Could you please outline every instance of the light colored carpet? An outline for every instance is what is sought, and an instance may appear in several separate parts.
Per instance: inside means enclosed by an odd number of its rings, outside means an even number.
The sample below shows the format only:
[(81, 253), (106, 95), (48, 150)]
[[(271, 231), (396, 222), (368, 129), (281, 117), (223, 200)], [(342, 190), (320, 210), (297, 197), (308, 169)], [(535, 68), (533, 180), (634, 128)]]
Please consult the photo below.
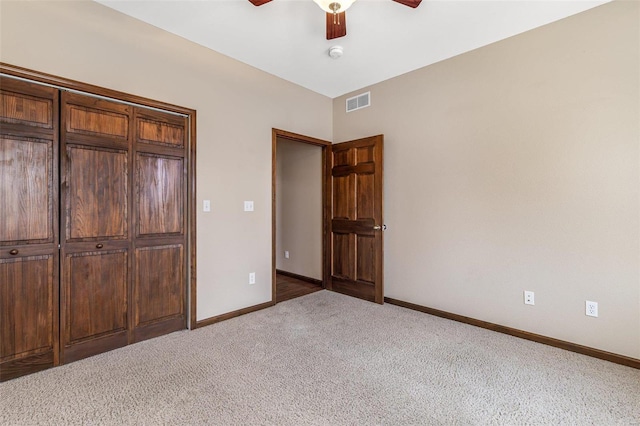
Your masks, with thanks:
[(466, 425), (500, 424), (581, 425), (640, 425), (640, 371), (626, 367), (390, 305), (380, 306), (323, 290), (267, 309), (194, 331), (179, 332), (32, 375), (0, 384), (0, 425), (36, 424), (237, 425)]

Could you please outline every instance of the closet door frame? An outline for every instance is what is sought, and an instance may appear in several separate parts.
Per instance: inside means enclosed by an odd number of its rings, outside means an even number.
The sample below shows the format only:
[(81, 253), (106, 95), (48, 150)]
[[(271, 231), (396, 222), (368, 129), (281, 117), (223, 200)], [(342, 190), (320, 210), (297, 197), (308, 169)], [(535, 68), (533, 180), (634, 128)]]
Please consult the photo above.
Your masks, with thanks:
[(196, 296), (197, 285), (196, 266), (196, 215), (197, 211), (196, 190), (196, 110), (134, 95), (89, 84), (0, 62), (0, 74), (6, 76), (65, 90), (77, 92), (90, 96), (99, 97), (136, 106), (178, 114), (186, 117), (188, 135), (187, 139), (186, 160), (187, 177), (186, 188), (187, 195), (186, 202), (187, 207), (186, 246), (187, 252), (185, 256), (187, 275), (185, 286), (186, 300), (186, 315), (188, 328), (192, 329), (196, 328)]

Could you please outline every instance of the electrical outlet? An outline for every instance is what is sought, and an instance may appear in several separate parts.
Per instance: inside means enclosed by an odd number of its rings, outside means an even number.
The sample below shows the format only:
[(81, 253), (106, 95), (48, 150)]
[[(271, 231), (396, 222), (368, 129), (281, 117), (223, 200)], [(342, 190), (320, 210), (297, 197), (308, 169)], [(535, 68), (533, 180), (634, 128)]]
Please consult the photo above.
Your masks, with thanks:
[(284, 255), (285, 259), (289, 259), (290, 257), (289, 251), (284, 251)]
[(251, 272), (250, 274), (249, 272), (249, 283), (250, 285), (255, 284), (256, 280), (255, 272)]
[(589, 316), (594, 317), (598, 317), (598, 303), (596, 302), (590, 301), (586, 301), (586, 315)]
[(534, 292), (530, 291), (524, 291), (524, 303), (528, 305), (535, 305)]
[(203, 200), (203, 211), (205, 212), (209, 212), (211, 211), (211, 207), (210, 200)]
[(246, 212), (250, 212), (254, 211), (254, 202), (252, 201), (244, 201), (244, 211)]

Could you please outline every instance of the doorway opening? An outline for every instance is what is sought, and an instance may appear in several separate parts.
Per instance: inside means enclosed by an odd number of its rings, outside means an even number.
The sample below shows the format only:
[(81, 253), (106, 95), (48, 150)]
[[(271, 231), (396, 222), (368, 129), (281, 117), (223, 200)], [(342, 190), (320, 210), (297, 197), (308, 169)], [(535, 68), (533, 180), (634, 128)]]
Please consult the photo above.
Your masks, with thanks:
[(325, 275), (327, 218), (326, 205), (326, 161), (327, 149), (331, 142), (289, 132), (273, 128), (272, 133), (272, 302), (277, 303), (327, 288)]

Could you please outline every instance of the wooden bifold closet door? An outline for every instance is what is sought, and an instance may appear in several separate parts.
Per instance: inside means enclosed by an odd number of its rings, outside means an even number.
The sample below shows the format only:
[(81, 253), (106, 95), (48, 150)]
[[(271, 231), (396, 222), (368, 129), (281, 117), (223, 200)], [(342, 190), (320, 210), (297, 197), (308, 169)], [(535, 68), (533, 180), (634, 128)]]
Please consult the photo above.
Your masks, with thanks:
[(58, 128), (58, 90), (4, 78), (0, 78), (0, 382), (51, 367), (58, 363)]
[(185, 263), (186, 209), (185, 118), (108, 101), (65, 92), (62, 96), (62, 192), (63, 220), (61, 226), (62, 245), (61, 286), (62, 362), (68, 362), (173, 331), (186, 328), (186, 272)]
[(130, 134), (131, 110), (129, 106), (62, 92), (61, 171), (62, 181), (61, 188), (62, 210), (61, 237), (61, 312), (62, 362), (68, 362), (128, 344), (129, 338), (128, 316), (131, 242), (130, 221), (131, 216), (130, 173), (132, 136)]
[(186, 328), (188, 134), (187, 117), (3, 77), (0, 85), (0, 381), (76, 360), (139, 341)]

